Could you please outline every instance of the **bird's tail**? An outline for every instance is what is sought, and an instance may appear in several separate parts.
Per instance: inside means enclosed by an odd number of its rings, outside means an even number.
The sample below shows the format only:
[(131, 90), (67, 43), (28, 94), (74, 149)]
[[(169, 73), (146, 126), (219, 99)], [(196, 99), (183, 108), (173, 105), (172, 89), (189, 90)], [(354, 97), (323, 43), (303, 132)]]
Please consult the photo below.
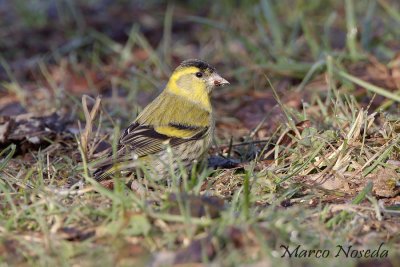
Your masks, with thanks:
[(107, 163), (100, 166), (93, 172), (93, 176), (96, 181), (100, 182), (105, 180), (115, 173), (121, 172), (125, 173), (128, 172), (132, 172), (132, 169), (134, 169), (138, 166), (136, 162), (114, 162), (112, 163)]
[(93, 177), (96, 181), (100, 182), (104, 180), (110, 176), (112, 173), (113, 175), (113, 171), (111, 171), (113, 167), (112, 163), (98, 168), (93, 172)]

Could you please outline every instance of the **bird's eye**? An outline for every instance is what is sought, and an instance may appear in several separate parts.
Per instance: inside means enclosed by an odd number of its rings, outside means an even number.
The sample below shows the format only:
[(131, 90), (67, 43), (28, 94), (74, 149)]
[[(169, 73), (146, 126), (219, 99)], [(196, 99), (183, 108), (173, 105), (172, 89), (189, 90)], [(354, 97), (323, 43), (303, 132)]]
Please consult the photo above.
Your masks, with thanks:
[(198, 72), (194, 75), (196, 75), (196, 77), (200, 78), (204, 75), (203, 74), (202, 72)]

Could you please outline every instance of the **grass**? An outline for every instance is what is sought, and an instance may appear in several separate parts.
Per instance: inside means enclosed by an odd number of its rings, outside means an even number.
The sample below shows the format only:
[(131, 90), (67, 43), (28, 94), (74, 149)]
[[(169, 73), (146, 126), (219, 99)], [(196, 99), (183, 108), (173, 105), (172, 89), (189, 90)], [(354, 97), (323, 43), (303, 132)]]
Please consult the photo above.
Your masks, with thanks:
[[(40, 118), (57, 110), (61, 117), (67, 118), (58, 129), (50, 133), (32, 130), (29, 134), (41, 137), (42, 146), (34, 146), (25, 139), (0, 132), (0, 260), (4, 265), (65, 266), (79, 264), (85, 266), (135, 265), (168, 266), (173, 264), (200, 262), (226, 266), (258, 264), (262, 266), (336, 266), (338, 245), (360, 249), (377, 249), (383, 242), (389, 257), (373, 259), (338, 256), (345, 266), (362, 266), (374, 260), (395, 267), (399, 261), (399, 163), (398, 116), (399, 62), (396, 56), (400, 17), (396, 1), (285, 1), (240, 1), (240, 9), (230, 1), (215, 2), (199, 7), (197, 1), (179, 5), (150, 3), (139, 7), (141, 16), (131, 17), (137, 8), (128, 0), (104, 6), (92, 1), (57, 4), (58, 16), (52, 24), (44, 11), (52, 12), (52, 4), (41, 3), (41, 9), (24, 20), (27, 7), (20, 2), (6, 6), (14, 12), (7, 22), (18, 21), (13, 32), (33, 41), (25, 46), (11, 38), (6, 23), (0, 25), (6, 37), (0, 46), (10, 52), (1, 54), (0, 95), (5, 103), (20, 103), (26, 111)], [(115, 147), (120, 132), (159, 91), (166, 82), (170, 72), (179, 61), (191, 57), (201, 57), (217, 65), (218, 72), (231, 82), (232, 86), (215, 91), (213, 97), (217, 120), (217, 136), (209, 155), (218, 155), (238, 163), (235, 168), (212, 170), (200, 167), (190, 174), (183, 170), (166, 185), (149, 178), (137, 182), (145, 194), (138, 194), (123, 185), (118, 176), (114, 190), (106, 190), (91, 178), (90, 169), (98, 154), (96, 147), (106, 140)], [(313, 257), (282, 257), (285, 245), (294, 250), (298, 245), (307, 250), (329, 250), (331, 255), (326, 260)], [(40, 34), (40, 30), (55, 33), (47, 42)], [(101, 11), (96, 18), (88, 11), (94, 8)], [(8, 122), (0, 116), (1, 127)], [(61, 26), (67, 30), (58, 36)], [(11, 141), (1, 141), (3, 134)]]

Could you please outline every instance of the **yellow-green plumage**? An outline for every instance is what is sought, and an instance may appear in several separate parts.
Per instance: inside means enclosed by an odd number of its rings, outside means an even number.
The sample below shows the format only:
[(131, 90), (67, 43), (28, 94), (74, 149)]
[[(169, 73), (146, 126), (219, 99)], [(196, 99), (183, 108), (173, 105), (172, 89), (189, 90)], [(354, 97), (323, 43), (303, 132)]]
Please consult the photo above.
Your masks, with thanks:
[[(117, 171), (125, 171), (134, 172), (137, 167), (145, 167), (151, 174), (153, 179), (166, 179), (172, 170), (178, 169), (180, 164), (189, 169), (194, 161), (202, 158), (206, 153), (210, 145), (214, 131), (214, 119), (209, 97), (212, 87), (227, 84), (228, 82), (215, 73), (215, 69), (203, 61), (197, 60), (186, 60), (173, 73), (166, 87), (161, 94), (142, 111), (136, 119), (124, 132), (120, 138), (116, 155), (111, 155), (99, 165), (94, 174), (95, 180), (102, 181)], [(167, 153), (167, 147), (171, 147), (171, 153)]]

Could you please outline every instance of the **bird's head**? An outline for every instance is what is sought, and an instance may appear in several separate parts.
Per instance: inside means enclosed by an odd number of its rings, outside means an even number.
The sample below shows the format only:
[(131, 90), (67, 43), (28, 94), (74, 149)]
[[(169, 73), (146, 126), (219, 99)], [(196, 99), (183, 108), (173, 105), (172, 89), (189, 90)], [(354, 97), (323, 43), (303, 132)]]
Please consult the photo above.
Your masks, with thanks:
[(229, 82), (220, 76), (212, 66), (205, 62), (197, 59), (190, 59), (182, 62), (175, 70), (172, 74), (167, 86), (166, 90), (171, 93), (187, 98), (195, 102), (209, 102), (209, 95), (213, 88), (229, 84)]

